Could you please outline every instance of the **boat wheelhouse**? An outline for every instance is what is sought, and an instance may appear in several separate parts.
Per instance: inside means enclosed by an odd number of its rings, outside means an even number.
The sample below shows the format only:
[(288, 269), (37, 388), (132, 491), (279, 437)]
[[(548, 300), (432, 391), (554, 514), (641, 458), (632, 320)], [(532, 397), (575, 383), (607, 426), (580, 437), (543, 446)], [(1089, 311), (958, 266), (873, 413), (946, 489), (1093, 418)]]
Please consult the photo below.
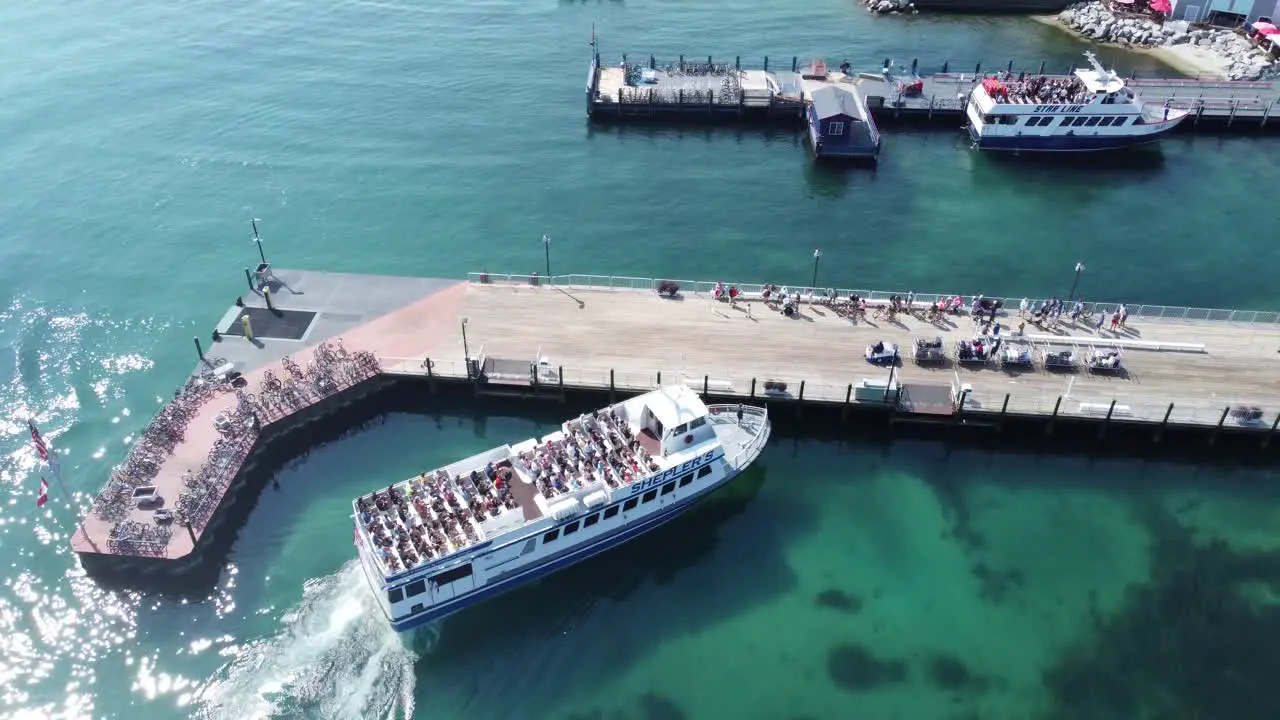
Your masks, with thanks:
[(965, 113), (968, 130), (976, 148), (985, 150), (1074, 152), (1120, 149), (1157, 141), (1174, 128), (1189, 114), (1188, 110), (1169, 107), (1168, 102), (1157, 105), (1146, 103), (1113, 71), (1104, 69), (1092, 53), (1086, 52), (1091, 68), (1077, 70), (1069, 77), (1021, 76), (1015, 80), (1007, 72), (1001, 77), (985, 78), (974, 86), (969, 95)]
[(411, 629), (610, 549), (670, 521), (702, 497), (741, 473), (760, 453), (772, 430), (765, 409), (742, 405), (705, 405), (694, 391), (683, 385), (661, 388), (563, 423), (561, 429), (547, 436), (497, 448), (396, 484), (354, 500), (355, 542), (364, 572), (384, 613), (396, 630)]

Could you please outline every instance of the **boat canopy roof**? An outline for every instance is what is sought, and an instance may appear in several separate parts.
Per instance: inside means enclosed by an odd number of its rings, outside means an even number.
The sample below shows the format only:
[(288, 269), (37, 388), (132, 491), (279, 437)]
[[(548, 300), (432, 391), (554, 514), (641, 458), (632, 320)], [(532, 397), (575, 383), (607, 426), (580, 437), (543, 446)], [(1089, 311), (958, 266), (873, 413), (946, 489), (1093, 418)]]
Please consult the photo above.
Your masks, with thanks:
[(1074, 74), (1085, 84), (1087, 90), (1092, 93), (1102, 92), (1107, 93), (1117, 93), (1125, 87), (1125, 83), (1114, 71), (1104, 68), (1092, 52), (1085, 52), (1085, 56), (1088, 60), (1092, 69), (1077, 69)]
[[(691, 389), (684, 385), (676, 385), (661, 388), (623, 403), (629, 405), (633, 402), (647, 408), (664, 428), (674, 428), (708, 414), (707, 408), (699, 396)], [(627, 413), (636, 418), (640, 417), (639, 411), (633, 414)]]

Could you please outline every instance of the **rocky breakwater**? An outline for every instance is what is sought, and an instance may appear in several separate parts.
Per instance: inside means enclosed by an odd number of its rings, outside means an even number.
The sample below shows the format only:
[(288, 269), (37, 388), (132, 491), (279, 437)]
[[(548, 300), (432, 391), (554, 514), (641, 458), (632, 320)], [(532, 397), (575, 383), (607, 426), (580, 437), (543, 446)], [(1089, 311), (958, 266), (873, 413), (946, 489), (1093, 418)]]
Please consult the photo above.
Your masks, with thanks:
[(1276, 76), (1278, 68), (1266, 52), (1256, 48), (1243, 36), (1228, 30), (1211, 29), (1181, 30), (1171, 23), (1166, 24), (1143, 18), (1113, 14), (1103, 3), (1094, 1), (1071, 5), (1057, 16), (1060, 23), (1089, 39), (1131, 47), (1154, 48), (1188, 45), (1205, 51), (1221, 61), (1223, 72), (1229, 80), (1252, 80)]
[(918, 14), (918, 11), (913, 0), (861, 0), (868, 11), (877, 14)]

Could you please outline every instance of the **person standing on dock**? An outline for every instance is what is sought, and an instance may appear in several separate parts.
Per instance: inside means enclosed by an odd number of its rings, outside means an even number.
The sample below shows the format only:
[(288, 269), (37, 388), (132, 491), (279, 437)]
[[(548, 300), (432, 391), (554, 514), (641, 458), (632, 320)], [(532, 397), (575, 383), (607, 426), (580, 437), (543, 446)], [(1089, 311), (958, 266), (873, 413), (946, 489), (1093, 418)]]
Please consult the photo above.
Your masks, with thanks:
[(742, 404), (738, 404), (736, 413), (737, 421), (738, 425), (741, 426), (743, 421), (744, 414), (744, 410)]
[(1028, 299), (1024, 297), (1021, 301), (1019, 305), (1019, 314), (1018, 312), (1020, 318), (1026, 317), (1029, 305)]

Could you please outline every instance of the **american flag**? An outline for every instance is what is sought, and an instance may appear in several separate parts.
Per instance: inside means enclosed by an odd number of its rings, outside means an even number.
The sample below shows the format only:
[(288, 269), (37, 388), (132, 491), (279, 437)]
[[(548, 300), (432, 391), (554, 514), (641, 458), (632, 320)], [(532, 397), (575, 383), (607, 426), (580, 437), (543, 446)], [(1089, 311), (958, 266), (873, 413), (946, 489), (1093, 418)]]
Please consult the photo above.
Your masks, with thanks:
[(48, 449), (33, 421), (29, 420), (28, 423), (31, 436), (34, 445), (42, 461), (48, 461), (49, 457)]
[(42, 507), (45, 505), (48, 499), (48, 495), (47, 491), (49, 486), (47, 480), (41, 476), (40, 489), (37, 500), (37, 506)]

